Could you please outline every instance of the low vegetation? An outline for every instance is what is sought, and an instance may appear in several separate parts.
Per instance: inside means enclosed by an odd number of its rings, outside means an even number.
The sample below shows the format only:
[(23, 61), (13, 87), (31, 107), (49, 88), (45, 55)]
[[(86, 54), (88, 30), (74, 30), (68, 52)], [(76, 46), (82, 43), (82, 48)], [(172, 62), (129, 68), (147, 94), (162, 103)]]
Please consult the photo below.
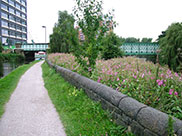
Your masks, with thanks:
[(8, 54), (4, 54), (0, 53), (0, 61), (3, 62), (7, 62), (5, 61), (12, 62), (17, 62), (15, 63), (19, 62), (17, 63), (23, 63), (25, 59), (24, 56), (23, 56), (19, 54), (14, 54), (12, 53)]
[(12, 93), (15, 89), (19, 81), (19, 80), (24, 73), (33, 65), (37, 62), (36, 61), (34, 62), (29, 64), (23, 65), (19, 67), (6, 76), (4, 78), (0, 79), (0, 118), (4, 112), (4, 106), (8, 101)]
[(45, 64), (42, 65), (43, 71), (43, 76), (45, 84), (46, 89), (47, 88), (49, 95), (59, 114), (65, 128), (67, 136), (119, 136), (124, 135), (128, 136), (132, 136), (132, 134), (128, 133), (125, 128), (116, 125), (112, 120), (110, 116), (110, 114), (105, 111), (102, 110), (101, 106), (97, 103), (88, 98), (84, 91), (79, 91), (74, 87), (67, 82), (58, 74), (45, 63)]
[[(132, 97), (145, 104), (158, 109), (166, 113), (174, 116), (182, 120), (182, 74), (171, 71), (167, 66), (163, 66), (163, 67), (158, 64), (154, 64), (150, 62), (137, 58), (133, 57), (127, 57), (123, 58), (119, 58), (111, 59), (106, 61), (102, 60), (98, 60), (96, 64), (96, 70), (88, 69), (93, 72), (90, 78), (96, 81), (107, 85), (119, 91)], [(75, 57), (70, 54), (50, 54), (48, 58), (50, 60), (54, 63), (71, 70), (82, 74), (83, 72), (79, 65), (75, 61)]]

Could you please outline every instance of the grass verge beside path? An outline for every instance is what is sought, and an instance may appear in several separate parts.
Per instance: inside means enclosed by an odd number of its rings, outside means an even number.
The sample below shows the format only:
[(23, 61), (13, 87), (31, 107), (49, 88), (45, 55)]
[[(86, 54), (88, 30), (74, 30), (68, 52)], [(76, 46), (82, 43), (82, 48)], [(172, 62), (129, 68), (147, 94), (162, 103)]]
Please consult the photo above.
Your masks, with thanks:
[(12, 93), (15, 89), (19, 81), (19, 80), (24, 73), (32, 66), (39, 61), (35, 61), (29, 64), (26, 64), (19, 67), (6, 76), (4, 78), (0, 79), (0, 118), (4, 112), (4, 106), (8, 101)]
[(66, 134), (69, 136), (124, 136), (122, 135), (129, 136), (133, 136), (133, 135), (126, 132), (126, 129), (116, 125), (112, 120), (109, 113), (105, 111), (101, 108), (100, 104), (94, 102), (85, 95), (84, 91), (79, 91), (74, 87), (67, 82), (58, 74), (45, 63), (42, 65), (43, 73), (43, 79), (44, 77), (45, 87), (47, 88), (49, 95), (59, 114), (63, 124), (65, 128)]

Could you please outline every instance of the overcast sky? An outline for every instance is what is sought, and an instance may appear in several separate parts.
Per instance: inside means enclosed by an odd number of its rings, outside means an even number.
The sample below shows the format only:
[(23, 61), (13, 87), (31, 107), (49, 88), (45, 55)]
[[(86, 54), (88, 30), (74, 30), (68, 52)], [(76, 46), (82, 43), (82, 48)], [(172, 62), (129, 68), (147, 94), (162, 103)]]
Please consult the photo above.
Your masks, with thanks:
[[(116, 34), (123, 37), (132, 37), (141, 38), (145, 37), (152, 38), (156, 40), (161, 31), (166, 30), (168, 26), (172, 23), (177, 22), (182, 22), (182, 0), (103, 0), (104, 4), (103, 7), (105, 12), (114, 9), (115, 11), (114, 13), (116, 22), (119, 24), (115, 29)], [(32, 39), (36, 42), (45, 42), (45, 29), (42, 28), (42, 26), (46, 26), (47, 30), (47, 42), (49, 42), (49, 36), (52, 32), (53, 26), (57, 22), (58, 18), (58, 11), (62, 11), (66, 10), (71, 13), (74, 6), (74, 0), (27, 0), (28, 16), (28, 41), (29, 43)]]

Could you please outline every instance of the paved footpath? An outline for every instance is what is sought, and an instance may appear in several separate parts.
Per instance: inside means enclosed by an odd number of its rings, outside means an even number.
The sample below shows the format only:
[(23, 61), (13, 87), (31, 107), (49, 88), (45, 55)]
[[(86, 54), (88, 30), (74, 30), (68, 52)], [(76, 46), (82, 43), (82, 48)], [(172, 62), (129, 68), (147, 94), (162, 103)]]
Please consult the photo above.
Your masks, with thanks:
[(48, 95), (47, 91), (44, 87), (44, 83), (42, 77), (42, 73), (41, 64), (44, 62), (39, 62), (32, 67), (24, 74), (20, 80), (18, 85), (11, 97), (9, 102), (6, 105), (5, 113), (4, 114), (0, 120), (0, 136), (66, 136), (65, 132), (64, 131), (63, 125), (62, 125), (57, 112)]

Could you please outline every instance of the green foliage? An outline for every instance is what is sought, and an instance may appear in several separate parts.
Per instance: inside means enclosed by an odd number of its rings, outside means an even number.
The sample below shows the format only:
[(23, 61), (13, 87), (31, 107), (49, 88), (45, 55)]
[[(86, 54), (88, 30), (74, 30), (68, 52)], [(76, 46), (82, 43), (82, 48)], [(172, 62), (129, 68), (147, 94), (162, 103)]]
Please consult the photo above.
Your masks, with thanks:
[(0, 61), (0, 78), (3, 77), (3, 64), (1, 58)]
[(8, 54), (4, 54), (0, 53), (0, 59), (2, 62), (6, 62), (6, 61), (10, 62), (23, 63), (25, 59), (25, 57), (19, 54), (11, 54), (13, 53)]
[(174, 129), (173, 130), (173, 125), (174, 121), (172, 116), (169, 116), (168, 123), (168, 136), (175, 136)]
[(110, 116), (110, 114), (102, 109), (99, 103), (94, 102), (90, 99), (88, 97), (84, 92), (83, 90), (78, 90), (67, 82), (57, 73), (52, 69), (45, 63), (42, 66), (43, 72), (43, 76), (45, 84), (46, 89), (47, 88), (49, 95), (59, 114), (64, 126), (67, 135), (70, 136), (121, 136), (123, 135), (128, 136), (132, 136), (132, 134), (127, 132), (126, 133), (127, 129), (121, 126), (117, 126), (113, 121)]
[(152, 38), (142, 38), (141, 42), (144, 43), (152, 43)]
[(0, 44), (0, 53), (2, 53), (3, 49), (1, 41)]
[(68, 53), (72, 51), (72, 47), (74, 43), (75, 46), (78, 45), (78, 37), (77, 32), (74, 28), (74, 23), (75, 21), (73, 16), (67, 13), (67, 11), (59, 11), (59, 16), (58, 21), (57, 25), (56, 23), (53, 29), (53, 33), (54, 34), (50, 35), (50, 51), (56, 53), (54, 52)]
[(73, 46), (75, 47), (74, 52), (73, 52), (76, 58), (76, 60), (80, 65), (83, 69), (84, 71), (92, 73), (93, 69), (95, 69), (96, 59), (98, 58), (99, 50), (100, 45), (101, 47), (101, 42), (103, 37), (105, 33), (113, 29), (113, 26), (115, 23), (111, 14), (111, 13), (104, 15), (102, 12), (102, 4), (103, 4), (102, 0), (94, 0), (90, 1), (86, 0), (76, 0), (76, 5), (74, 9), (74, 13), (77, 19), (77, 23), (79, 27), (80, 31), (82, 31), (84, 35), (85, 39), (79, 46)]
[(141, 40), (133, 37), (129, 37), (125, 39), (125, 43), (139, 43), (140, 41)]
[(164, 33), (164, 34), (159, 37), (160, 50), (161, 50), (159, 57), (161, 59), (159, 59), (161, 64), (166, 64), (172, 69), (175, 71), (181, 72), (180, 71), (179, 69), (181, 69), (180, 63), (182, 63), (182, 23), (173, 23), (173, 24), (168, 27), (168, 28)]
[(126, 38), (122, 38), (120, 39), (126, 43), (152, 43), (152, 38), (147, 38), (145, 37), (140, 40), (141, 39), (133, 37), (130, 37)]
[[(100, 83), (104, 84), (113, 88), (122, 93), (132, 97), (137, 100), (145, 104), (175, 117), (182, 120), (182, 73), (176, 73), (172, 71), (165, 66), (161, 66), (158, 64), (153, 64), (152, 62), (146, 61), (142, 59), (131, 57), (125, 57), (123, 58), (116, 58), (107, 60), (97, 60), (96, 68), (90, 78)], [(53, 63), (65, 68), (69, 69), (82, 75), (84, 74), (80, 70), (80, 66), (76, 63), (74, 57), (70, 54), (49, 54), (48, 59)]]
[(35, 62), (25, 65), (19, 67), (15, 70), (5, 77), (1, 79), (0, 80), (0, 118), (4, 112), (4, 107), (5, 105), (8, 101), (12, 93), (16, 87), (19, 81), (19, 80), (21, 77), (25, 72), (27, 70), (38, 61), (35, 61)]
[(122, 57), (124, 54), (124, 52), (119, 48), (122, 43), (120, 43), (120, 39), (119, 38), (115, 33), (111, 32), (110, 34), (109, 32), (103, 40), (103, 46), (102, 44), (103, 50), (102, 48), (101, 55), (102, 59), (106, 59), (105, 60), (113, 58)]

